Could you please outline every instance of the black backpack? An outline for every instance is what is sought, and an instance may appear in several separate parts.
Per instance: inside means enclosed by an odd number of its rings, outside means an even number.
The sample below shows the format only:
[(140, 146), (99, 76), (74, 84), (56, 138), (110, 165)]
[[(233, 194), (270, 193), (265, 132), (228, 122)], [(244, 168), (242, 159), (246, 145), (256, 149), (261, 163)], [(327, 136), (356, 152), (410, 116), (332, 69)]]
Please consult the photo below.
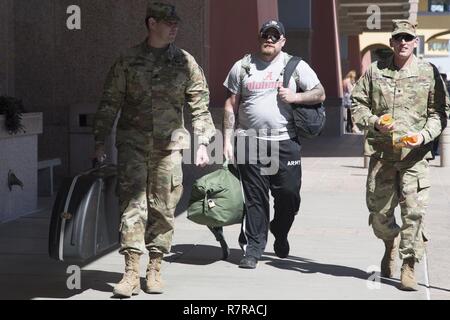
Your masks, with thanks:
[[(318, 103), (320, 104), (312, 105), (292, 104), (296, 133), (298, 138), (311, 138), (319, 136), (325, 127), (326, 119), (326, 112), (323, 103)], [(283, 87), (288, 88), (290, 80), (293, 75), (296, 68), (303, 58), (298, 57), (292, 57), (286, 65), (284, 72)], [(297, 92), (303, 92), (300, 87), (296, 78)]]

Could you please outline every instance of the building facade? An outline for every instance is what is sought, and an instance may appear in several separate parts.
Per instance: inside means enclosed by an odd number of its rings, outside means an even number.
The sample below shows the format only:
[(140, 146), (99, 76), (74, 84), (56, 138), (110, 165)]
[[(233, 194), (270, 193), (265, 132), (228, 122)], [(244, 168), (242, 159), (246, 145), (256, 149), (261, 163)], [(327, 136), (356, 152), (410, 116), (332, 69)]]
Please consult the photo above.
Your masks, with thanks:
[[(417, 33), (421, 43), (416, 51), (417, 56), (436, 65), (441, 73), (445, 73), (450, 77), (450, 1), (446, 0), (419, 0), (418, 5), (417, 21), (415, 20), (418, 25)], [(371, 62), (377, 59), (379, 55), (390, 51), (389, 44), (390, 33), (386, 32), (381, 32), (377, 33), (371, 32), (364, 32), (359, 37), (361, 50), (362, 62), (361, 71), (363, 72)]]
[[(146, 0), (74, 0), (0, 0), (0, 95), (9, 95), (22, 99), (28, 112), (44, 112), (44, 132), (39, 139), (39, 159), (61, 158), (62, 164), (56, 171), (57, 177), (71, 174), (75, 165), (74, 154), (78, 157), (91, 157), (92, 143), (74, 142), (76, 137), (90, 134), (88, 115), (93, 113), (102, 93), (103, 84), (109, 68), (121, 51), (144, 40), (146, 35), (144, 23)], [(316, 71), (327, 92), (327, 126), (324, 135), (343, 135), (341, 102), (342, 94), (342, 75), (351, 69), (362, 72), (376, 50), (386, 47), (392, 18), (418, 18), (424, 40), (423, 53), (425, 58), (439, 59), (449, 52), (445, 42), (449, 29), (448, 1), (380, 0), (373, 3), (361, 3), (355, 0), (170, 0), (176, 5), (182, 20), (177, 44), (192, 53), (205, 71), (211, 91), (211, 107), (216, 122), (221, 129), (221, 110), (227, 94), (222, 84), (233, 63), (258, 47), (258, 32), (261, 24), (268, 19), (279, 19), (286, 25), (288, 39), (285, 51), (304, 58)], [(74, 5), (80, 9), (80, 29), (70, 29), (67, 24), (72, 14), (69, 8)], [(374, 19), (378, 7), (381, 14), (378, 20)]]

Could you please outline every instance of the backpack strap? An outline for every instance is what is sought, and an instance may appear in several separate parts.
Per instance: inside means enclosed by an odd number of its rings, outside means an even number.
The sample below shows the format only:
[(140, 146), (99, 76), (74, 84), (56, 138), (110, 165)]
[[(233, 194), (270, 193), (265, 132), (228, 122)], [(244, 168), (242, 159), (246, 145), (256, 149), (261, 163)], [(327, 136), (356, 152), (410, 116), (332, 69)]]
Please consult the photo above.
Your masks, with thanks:
[(295, 81), (296, 81), (297, 89), (299, 89), (299, 84), (300, 80), (299, 75), (296, 69), (299, 64), (302, 60), (302, 58), (294, 56), (287, 56), (288, 61), (287, 61), (283, 76), (283, 87), (288, 88), (291, 77), (294, 77)]
[(292, 76), (294, 79), (296, 83), (297, 87), (297, 91), (302, 91), (302, 89), (300, 87), (300, 76), (298, 71), (296, 67), (295, 69)]
[(242, 93), (243, 86), (243, 82), (246, 76), (249, 77), (251, 76), (250, 69), (251, 71), (251, 65), (252, 55), (250, 54), (246, 54), (241, 61), (240, 83), (240, 93)]
[[(239, 96), (242, 97), (243, 86), (243, 82), (246, 76), (249, 77), (251, 76), (250, 69), (251, 71), (251, 65), (252, 55), (250, 54), (246, 54), (241, 60), (241, 67), (239, 79), (240, 83), (240, 89)], [(238, 115), (236, 115), (236, 126), (238, 126), (238, 119), (239, 119)], [(238, 102), (239, 106), (240, 102)], [(239, 113), (239, 109), (238, 107), (238, 111)]]

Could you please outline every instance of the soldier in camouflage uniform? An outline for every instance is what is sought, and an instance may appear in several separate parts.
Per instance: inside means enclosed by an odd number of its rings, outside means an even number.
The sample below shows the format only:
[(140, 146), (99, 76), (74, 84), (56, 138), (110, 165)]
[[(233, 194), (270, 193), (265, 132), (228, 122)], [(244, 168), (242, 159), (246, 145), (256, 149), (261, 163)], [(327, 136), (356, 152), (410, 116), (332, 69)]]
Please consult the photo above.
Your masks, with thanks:
[[(367, 72), (357, 83), (352, 95), (352, 113), (358, 127), (368, 131), (365, 143), (365, 155), (371, 157), (367, 182), (367, 204), (370, 214), (369, 222), (372, 226), (376, 236), (385, 242), (385, 253), (381, 262), (381, 276), (392, 277), (394, 270), (394, 262), (398, 244), (396, 240), (400, 234), (399, 254), (403, 262), (401, 270), (401, 282), (400, 289), (409, 291), (417, 288), (414, 272), (414, 264), (420, 261), (424, 253), (424, 244), (426, 240), (423, 222), (429, 200), (429, 166), (428, 161), (431, 157), (432, 142), (446, 126), (446, 100), (442, 81), (436, 68), (429, 63), (417, 59), (413, 53), (418, 44), (415, 25), (406, 20), (393, 20), (394, 28), (390, 42), (394, 55), (384, 60), (373, 63)], [(394, 215), (394, 210), (400, 203), (402, 226), (397, 225)], [(383, 116), (388, 114), (393, 117), (394, 123), (386, 123), (382, 121)], [(409, 141), (401, 140), (406, 136), (414, 138)]]
[(150, 260), (147, 271), (146, 293), (163, 293), (163, 286), (160, 274), (162, 256), (170, 252), (174, 228), (174, 213), (176, 206), (182, 195), (182, 159), (181, 150), (190, 148), (190, 136), (184, 127), (183, 116), (184, 106), (186, 102), (191, 113), (194, 130), (200, 146), (197, 152), (196, 165), (205, 166), (209, 161), (206, 148), (215, 132), (214, 125), (208, 109), (209, 99), (209, 92), (203, 72), (191, 55), (173, 45), (178, 29), (179, 18), (173, 5), (149, 2), (147, 12), (146, 24), (150, 34), (144, 42), (122, 54), (112, 67), (107, 77), (103, 97), (95, 117), (94, 130), (96, 145), (96, 158), (104, 157), (104, 138), (109, 135), (120, 110), (120, 116), (117, 126), (116, 144), (118, 151), (118, 192), (122, 215), (120, 228), (121, 234), (121, 246), (120, 253), (124, 255), (126, 264), (124, 277), (114, 289), (114, 295), (122, 297), (129, 297), (140, 292), (139, 269), (139, 260), (146, 248), (149, 252)]

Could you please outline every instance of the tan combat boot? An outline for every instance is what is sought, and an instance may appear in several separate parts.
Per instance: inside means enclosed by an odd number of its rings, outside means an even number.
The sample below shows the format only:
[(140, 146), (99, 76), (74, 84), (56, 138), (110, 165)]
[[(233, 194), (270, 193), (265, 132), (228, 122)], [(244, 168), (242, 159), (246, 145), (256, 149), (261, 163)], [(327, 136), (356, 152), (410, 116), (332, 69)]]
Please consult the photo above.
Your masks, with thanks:
[(113, 292), (115, 296), (129, 298), (133, 295), (138, 295), (140, 291), (139, 263), (140, 255), (137, 253), (129, 251), (125, 251), (125, 271), (124, 275), (122, 279), (115, 287)]
[(395, 262), (397, 250), (397, 243), (396, 239), (392, 240), (384, 240), (385, 248), (385, 252), (381, 262), (381, 277), (390, 278), (392, 278), (394, 274), (395, 266)]
[(414, 271), (415, 258), (413, 256), (412, 258), (408, 258), (403, 260), (403, 264), (401, 270), (401, 281), (400, 290), (409, 291), (417, 291), (417, 283), (415, 278)]
[(161, 276), (161, 266), (163, 255), (162, 253), (150, 253), (150, 258), (147, 270), (146, 277), (146, 292), (150, 294), (163, 294), (163, 282)]

